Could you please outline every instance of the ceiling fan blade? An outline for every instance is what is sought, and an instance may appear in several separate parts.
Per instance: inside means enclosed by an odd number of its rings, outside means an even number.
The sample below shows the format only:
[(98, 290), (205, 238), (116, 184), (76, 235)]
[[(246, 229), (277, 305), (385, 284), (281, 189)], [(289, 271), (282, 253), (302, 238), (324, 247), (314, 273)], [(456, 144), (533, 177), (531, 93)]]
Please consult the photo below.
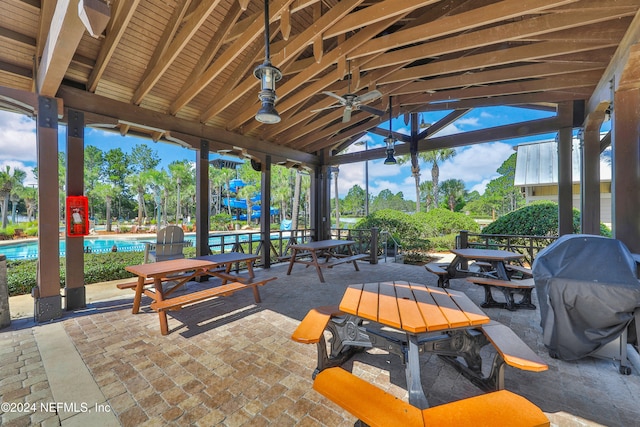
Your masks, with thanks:
[(343, 114), (342, 123), (346, 123), (350, 121), (351, 117), (351, 108), (347, 107), (346, 109), (345, 107)]
[(379, 90), (374, 90), (357, 97), (357, 102), (368, 102), (379, 98), (383, 95), (382, 94)]
[(337, 105), (333, 105), (317, 109), (312, 110), (309, 112), (318, 112), (322, 111), (339, 107), (343, 106), (342, 105), (336, 104)]
[(333, 97), (337, 99), (344, 105), (345, 102), (346, 104), (346, 100), (342, 97), (332, 92), (327, 91), (323, 91), (323, 93), (329, 96)]
[(386, 113), (385, 111), (379, 110), (375, 108), (368, 106), (364, 105), (360, 105), (358, 108), (363, 111), (380, 116), (384, 116)]

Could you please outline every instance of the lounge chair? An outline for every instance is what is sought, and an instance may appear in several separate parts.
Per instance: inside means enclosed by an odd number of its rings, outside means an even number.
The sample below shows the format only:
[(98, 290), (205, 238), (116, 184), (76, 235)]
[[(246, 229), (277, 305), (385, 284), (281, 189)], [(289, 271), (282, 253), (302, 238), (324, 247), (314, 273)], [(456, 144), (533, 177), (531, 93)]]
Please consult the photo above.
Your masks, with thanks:
[(145, 250), (144, 263), (161, 261), (184, 258), (183, 249), (186, 246), (191, 246), (191, 242), (184, 240), (184, 233), (181, 227), (171, 225), (159, 230), (157, 234), (157, 239), (156, 243), (149, 242), (145, 243)]

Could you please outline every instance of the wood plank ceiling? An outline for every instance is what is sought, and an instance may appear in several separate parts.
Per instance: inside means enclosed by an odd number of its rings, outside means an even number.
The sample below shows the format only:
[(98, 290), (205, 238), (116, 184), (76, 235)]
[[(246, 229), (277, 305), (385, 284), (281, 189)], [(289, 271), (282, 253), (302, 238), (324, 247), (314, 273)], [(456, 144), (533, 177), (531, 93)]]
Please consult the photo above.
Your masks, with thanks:
[[(356, 109), (348, 123), (342, 123), (342, 107), (312, 112), (337, 103), (322, 91), (345, 95), (348, 91), (360, 95), (376, 88), (383, 96), (366, 105), (386, 112), (392, 94), (394, 115), (433, 110), (464, 110), (487, 105), (519, 105), (552, 108), (559, 102), (590, 99), (625, 35), (629, 33), (640, 6), (638, 0), (270, 0), (271, 62), (284, 73), (277, 85), (277, 109), (283, 120), (271, 126), (257, 122), (259, 83), (252, 70), (264, 61), (264, 23), (262, 0), (110, 0), (111, 18), (101, 37), (92, 38), (77, 17), (77, 0), (0, 0), (0, 86), (62, 97), (66, 104), (94, 114), (93, 120), (112, 118), (103, 125), (123, 133), (145, 134), (156, 140), (174, 140), (177, 134), (211, 138), (225, 144), (253, 149), (261, 142), (275, 155), (282, 151), (291, 158), (310, 159), (321, 150), (344, 146), (364, 132), (379, 125), (385, 118)], [(5, 100), (0, 107), (21, 110), (17, 104)]]

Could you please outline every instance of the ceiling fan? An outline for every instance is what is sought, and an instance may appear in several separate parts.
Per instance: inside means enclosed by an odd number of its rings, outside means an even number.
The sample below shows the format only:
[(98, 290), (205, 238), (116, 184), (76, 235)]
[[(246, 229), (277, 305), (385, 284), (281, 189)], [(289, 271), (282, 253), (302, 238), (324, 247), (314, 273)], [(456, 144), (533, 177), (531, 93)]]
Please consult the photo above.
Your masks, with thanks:
[(377, 90), (370, 91), (360, 96), (353, 94), (350, 87), (351, 81), (351, 72), (349, 72), (348, 87), (348, 93), (343, 96), (341, 96), (329, 91), (323, 91), (323, 93), (337, 99), (340, 103), (319, 109), (311, 110), (312, 113), (344, 106), (344, 110), (342, 120), (343, 124), (349, 122), (351, 118), (351, 114), (353, 110), (362, 110), (382, 117), (387, 112), (362, 104), (372, 101), (381, 97), (382, 93)]

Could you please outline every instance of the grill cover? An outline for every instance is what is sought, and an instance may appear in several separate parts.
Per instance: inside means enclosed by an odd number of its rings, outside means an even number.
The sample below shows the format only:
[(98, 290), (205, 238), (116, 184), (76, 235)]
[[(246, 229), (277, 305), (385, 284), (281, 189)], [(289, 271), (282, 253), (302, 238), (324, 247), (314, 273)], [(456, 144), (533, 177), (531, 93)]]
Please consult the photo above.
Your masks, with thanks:
[(593, 235), (565, 235), (539, 253), (532, 267), (541, 315), (541, 326), (544, 332), (544, 342), (552, 356), (565, 360), (575, 360), (595, 353), (603, 346), (619, 337), (632, 320), (634, 309), (640, 306), (640, 283), (637, 277), (636, 264), (627, 247), (619, 240)]

